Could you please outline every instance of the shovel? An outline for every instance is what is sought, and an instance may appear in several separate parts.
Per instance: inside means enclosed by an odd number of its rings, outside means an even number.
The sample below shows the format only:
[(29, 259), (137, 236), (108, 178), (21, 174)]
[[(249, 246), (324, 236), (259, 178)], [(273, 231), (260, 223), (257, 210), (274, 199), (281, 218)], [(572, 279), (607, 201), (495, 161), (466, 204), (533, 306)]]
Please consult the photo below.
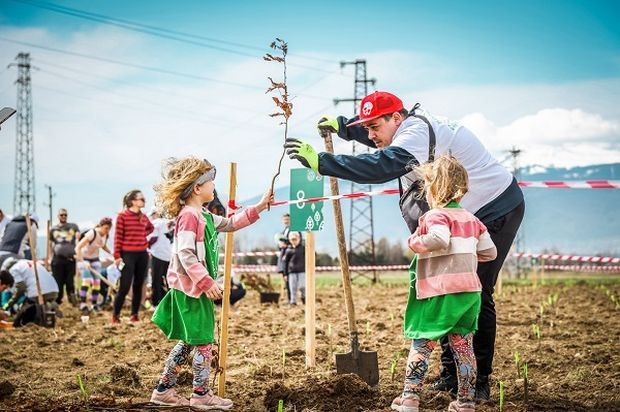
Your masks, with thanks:
[(38, 263), (36, 255), (36, 245), (33, 234), (32, 229), (30, 216), (26, 212), (26, 221), (33, 264), (36, 282), (38, 298), (38, 301), (35, 305), (36, 314), (35, 315), (35, 323), (41, 326), (52, 328), (55, 328), (56, 314), (51, 308), (48, 308), (44, 301), (41, 288), (40, 280), (38, 272)]
[[(368, 384), (372, 386), (377, 385), (379, 381), (378, 357), (376, 351), (361, 351), (359, 345), (352, 294), (351, 281), (348, 258), (346, 248), (340, 201), (337, 199), (332, 202), (337, 235), (342, 278), (348, 322), (351, 344), (351, 352), (339, 354), (335, 354), (336, 369), (338, 374), (343, 374), (352, 373), (357, 375)], [(325, 132), (322, 136), (325, 142), (326, 151), (333, 154), (333, 145), (331, 137), (331, 133)], [(337, 177), (330, 177), (331, 196), (337, 196), (339, 192)]]

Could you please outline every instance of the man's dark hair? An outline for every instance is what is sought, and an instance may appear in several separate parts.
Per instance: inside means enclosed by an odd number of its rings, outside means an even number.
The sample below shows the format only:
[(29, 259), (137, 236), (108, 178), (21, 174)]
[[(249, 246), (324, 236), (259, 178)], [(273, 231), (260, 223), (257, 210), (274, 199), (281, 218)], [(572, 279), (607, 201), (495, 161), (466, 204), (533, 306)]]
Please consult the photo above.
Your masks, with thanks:
[(281, 216), (283, 217), (290, 217), (290, 214), (288, 213), (286, 213)]
[(0, 270), (0, 284), (2, 285), (6, 285), (11, 288), (14, 284), (14, 279), (10, 272), (6, 270), (2, 270), (1, 272)]
[[(408, 116), (409, 112), (407, 109), (404, 108), (397, 112), (399, 113), (405, 118)], [(388, 114), (381, 116), (383, 119), (387, 121), (392, 117), (393, 113), (389, 113), (391, 114)]]

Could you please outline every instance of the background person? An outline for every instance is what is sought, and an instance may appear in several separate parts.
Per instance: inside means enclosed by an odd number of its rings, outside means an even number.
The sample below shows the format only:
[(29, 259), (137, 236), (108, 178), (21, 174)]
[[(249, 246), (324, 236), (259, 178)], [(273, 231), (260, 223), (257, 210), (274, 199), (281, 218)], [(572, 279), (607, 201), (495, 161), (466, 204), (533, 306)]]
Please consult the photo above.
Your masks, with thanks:
[(149, 249), (151, 256), (151, 283), (152, 287), (151, 300), (153, 307), (157, 306), (161, 300), (167, 287), (165, 279), (169, 264), (172, 248), (173, 233), (174, 221), (162, 217), (154, 206), (150, 215), (154, 228), (153, 232), (149, 236)]
[[(105, 217), (101, 219), (95, 228), (86, 231), (76, 247), (76, 257), (81, 276), (81, 285), (79, 294), (80, 302), (80, 310), (86, 314), (91, 310), (99, 311), (98, 300), (101, 285), (101, 279), (93, 273), (91, 269), (101, 273), (102, 267), (100, 260), (100, 249), (104, 250), (107, 254), (112, 254), (107, 245), (108, 238), (112, 225), (112, 218)], [(90, 310), (86, 302), (89, 289), (91, 293), (91, 299), (92, 307)]]
[(121, 270), (121, 275), (119, 291), (115, 299), (112, 320), (112, 324), (119, 324), (121, 310), (130, 287), (133, 291), (132, 296), (130, 323), (135, 324), (139, 322), (139, 311), (142, 295), (142, 288), (148, 269), (148, 254), (147, 250), (148, 244), (147, 237), (153, 230), (153, 225), (146, 215), (141, 211), (145, 204), (145, 198), (142, 192), (138, 190), (131, 190), (123, 198), (124, 210), (117, 215), (114, 243), (114, 253), (115, 263)]
[(290, 295), (290, 299), (289, 303), (292, 305), (297, 305), (297, 295), (299, 290), (302, 303), (305, 303), (305, 247), (302, 245), (301, 234), (295, 231), (289, 233), (289, 238), (290, 246), (285, 250), (283, 261), (283, 267), (289, 283)]
[(74, 305), (78, 303), (75, 294), (74, 278), (76, 273), (75, 247), (80, 235), (78, 226), (77, 224), (68, 222), (68, 211), (64, 208), (58, 209), (58, 224), (51, 228), (50, 233), (50, 239), (52, 243), (52, 255), (51, 266), (53, 275), (58, 285), (59, 290), (57, 303), (62, 303), (65, 290), (66, 292), (68, 301)]
[[(8, 273), (14, 278), (14, 292), (10, 299), (3, 308), (5, 310), (12, 307), (22, 296), (26, 296), (26, 300), (20, 307), (15, 316), (13, 324), (15, 327), (22, 326), (36, 319), (36, 310), (35, 306), (38, 302), (38, 293), (34, 268), (34, 264), (31, 260), (19, 259), (8, 265)], [(51, 274), (46, 270), (42, 264), (37, 263), (37, 267), (42, 296), (45, 303), (55, 308), (59, 289), (55, 280)]]

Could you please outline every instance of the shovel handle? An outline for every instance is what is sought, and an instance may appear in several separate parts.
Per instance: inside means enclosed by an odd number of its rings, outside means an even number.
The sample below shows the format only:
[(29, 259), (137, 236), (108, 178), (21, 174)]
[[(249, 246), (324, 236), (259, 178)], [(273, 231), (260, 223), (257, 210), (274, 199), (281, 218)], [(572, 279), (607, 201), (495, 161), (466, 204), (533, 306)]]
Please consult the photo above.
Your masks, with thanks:
[(99, 272), (92, 267), (89, 263), (86, 263), (90, 271), (98, 277), (116, 293), (117, 291), (116, 287), (105, 277)]
[[(338, 243), (339, 255), (341, 270), (344, 293), (345, 298), (349, 330), (352, 336), (356, 336), (357, 332), (354, 307), (352, 293), (351, 279), (343, 224), (340, 200), (337, 199), (332, 201)], [(325, 144), (326, 151), (332, 155), (334, 153), (331, 133), (323, 131), (322, 134)], [(331, 196), (339, 195), (338, 179), (332, 176), (330, 179)]]
[(36, 256), (36, 243), (33, 234), (31, 220), (29, 213), (26, 213), (26, 222), (32, 259), (36, 282), (38, 301), (39, 305), (44, 305), (44, 303), (40, 281), (38, 270), (38, 262)]

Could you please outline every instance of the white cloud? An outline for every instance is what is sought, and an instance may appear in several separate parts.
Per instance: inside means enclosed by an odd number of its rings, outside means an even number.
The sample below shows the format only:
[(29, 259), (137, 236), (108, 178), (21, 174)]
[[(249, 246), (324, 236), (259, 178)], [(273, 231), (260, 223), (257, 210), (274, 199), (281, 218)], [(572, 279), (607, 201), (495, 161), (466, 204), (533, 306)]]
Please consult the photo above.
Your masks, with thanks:
[(525, 115), (504, 126), (497, 126), (482, 113), (473, 113), (462, 117), (461, 122), (477, 134), (486, 146), (498, 154), (514, 145), (523, 150), (523, 154), (520, 160), (522, 164), (556, 165), (566, 167), (599, 163), (610, 163), (620, 161), (620, 141), (617, 137), (620, 133), (620, 122), (613, 120), (608, 120), (597, 114), (589, 113), (579, 109), (554, 108), (541, 110), (534, 114)]

